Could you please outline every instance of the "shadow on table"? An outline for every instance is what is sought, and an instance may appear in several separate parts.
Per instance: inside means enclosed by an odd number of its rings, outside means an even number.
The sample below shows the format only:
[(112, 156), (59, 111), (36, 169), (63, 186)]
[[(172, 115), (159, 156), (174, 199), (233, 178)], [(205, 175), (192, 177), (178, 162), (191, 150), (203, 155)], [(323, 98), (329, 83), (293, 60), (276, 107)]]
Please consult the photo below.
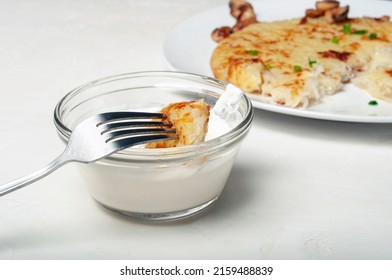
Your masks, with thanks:
[(334, 141), (363, 143), (385, 145), (391, 145), (392, 141), (392, 123), (363, 123), (343, 122), (323, 120), (312, 119), (281, 114), (257, 109), (255, 109), (254, 120), (254, 124), (255, 126), (259, 125), (272, 130), (278, 130), (290, 134), (302, 137), (307, 136), (326, 140), (335, 139)]

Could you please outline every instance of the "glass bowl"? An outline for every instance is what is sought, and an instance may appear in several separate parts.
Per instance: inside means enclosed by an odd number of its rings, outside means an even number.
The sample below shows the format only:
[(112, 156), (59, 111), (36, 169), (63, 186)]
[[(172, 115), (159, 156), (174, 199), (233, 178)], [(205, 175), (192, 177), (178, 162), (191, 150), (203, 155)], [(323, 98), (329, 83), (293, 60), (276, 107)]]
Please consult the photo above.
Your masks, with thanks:
[[(199, 144), (173, 148), (149, 149), (134, 147), (123, 150), (92, 164), (77, 164), (91, 196), (104, 207), (114, 212), (139, 220), (168, 220), (182, 218), (198, 213), (216, 201), (223, 190), (241, 143), (249, 130), (253, 116), (253, 110), (249, 99), (243, 94), (234, 117), (227, 121), (229, 130), (220, 135), (214, 131), (209, 131), (216, 136)], [(75, 89), (62, 98), (55, 108), (54, 120), (59, 136), (66, 143), (73, 128), (80, 122), (94, 114), (113, 111), (145, 111), (156, 112), (169, 103), (202, 99), (213, 107), (221, 94), (225, 92), (227, 84), (212, 78), (188, 73), (168, 72), (140, 72), (112, 76), (91, 82)]]

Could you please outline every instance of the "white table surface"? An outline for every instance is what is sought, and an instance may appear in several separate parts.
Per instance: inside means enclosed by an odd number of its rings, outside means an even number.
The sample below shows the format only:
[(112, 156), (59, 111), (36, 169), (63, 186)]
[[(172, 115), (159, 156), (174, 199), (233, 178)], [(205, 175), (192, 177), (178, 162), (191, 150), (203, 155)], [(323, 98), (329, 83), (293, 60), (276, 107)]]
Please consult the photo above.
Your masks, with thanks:
[[(39, 182), (0, 198), (0, 259), (392, 259), (392, 165), (392, 124), (366, 124), (333, 122), (292, 117), (256, 110), (253, 128), (242, 146), (224, 192), (213, 208), (196, 218), (170, 223), (139, 223), (115, 216), (103, 210), (91, 199), (74, 164), (67, 165)], [(52, 121), (53, 109), (60, 98), (78, 85), (109, 75), (136, 71), (168, 69), (162, 53), (162, 43), (166, 33), (178, 23), (192, 15), (215, 6), (227, 4), (227, 0), (109, 1), (93, 1), (5, 0), (0, 2), (0, 182), (4, 183), (42, 167), (58, 155), (64, 147), (57, 135)]]

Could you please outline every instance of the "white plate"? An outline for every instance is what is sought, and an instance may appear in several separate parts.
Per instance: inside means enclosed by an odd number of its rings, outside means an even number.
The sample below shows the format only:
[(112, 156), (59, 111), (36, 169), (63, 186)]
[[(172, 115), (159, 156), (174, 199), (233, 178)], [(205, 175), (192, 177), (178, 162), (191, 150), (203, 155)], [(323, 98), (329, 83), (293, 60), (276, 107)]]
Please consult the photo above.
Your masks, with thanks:
[[(230, 15), (228, 5), (224, 5), (198, 14), (179, 24), (168, 33), (165, 39), (163, 47), (164, 55), (171, 69), (176, 71), (189, 72), (209, 76), (213, 76), (209, 63), (211, 55), (216, 44), (210, 37), (212, 30), (223, 25), (233, 26), (236, 22)], [(304, 117), (337, 121), (383, 123), (392, 123), (392, 105), (377, 99), (378, 106), (369, 106), (368, 102), (375, 99), (366, 92), (351, 85), (346, 85), (343, 91), (325, 99), (322, 103), (303, 109), (295, 109), (268, 103), (259, 96), (252, 94), (247, 95), (252, 99), (254, 107), (265, 110), (286, 114)], [(267, 0), (262, 1), (251, 1), (260, 21), (280, 20), (303, 16), (306, 9), (314, 7), (314, 3), (308, 0), (297, 0), (293, 1), (287, 0)], [(350, 5), (350, 17), (365, 16), (379, 17), (392, 12), (392, 2), (383, 1), (343, 0), (340, 5)]]

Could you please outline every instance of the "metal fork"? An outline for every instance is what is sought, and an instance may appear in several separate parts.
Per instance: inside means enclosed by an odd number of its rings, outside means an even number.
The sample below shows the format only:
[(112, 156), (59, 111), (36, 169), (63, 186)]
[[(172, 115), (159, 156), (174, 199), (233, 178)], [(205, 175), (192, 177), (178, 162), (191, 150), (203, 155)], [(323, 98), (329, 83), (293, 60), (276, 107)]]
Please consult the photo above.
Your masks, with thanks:
[(96, 161), (118, 151), (135, 145), (152, 142), (178, 139), (176, 132), (171, 123), (162, 121), (166, 116), (159, 113), (131, 112), (111, 112), (96, 115), (85, 120), (78, 124), (72, 132), (65, 150), (60, 156), (43, 168), (33, 173), (0, 186), (0, 197), (14, 191), (34, 182), (51, 173), (63, 165), (69, 162), (77, 162), (88, 163)]

